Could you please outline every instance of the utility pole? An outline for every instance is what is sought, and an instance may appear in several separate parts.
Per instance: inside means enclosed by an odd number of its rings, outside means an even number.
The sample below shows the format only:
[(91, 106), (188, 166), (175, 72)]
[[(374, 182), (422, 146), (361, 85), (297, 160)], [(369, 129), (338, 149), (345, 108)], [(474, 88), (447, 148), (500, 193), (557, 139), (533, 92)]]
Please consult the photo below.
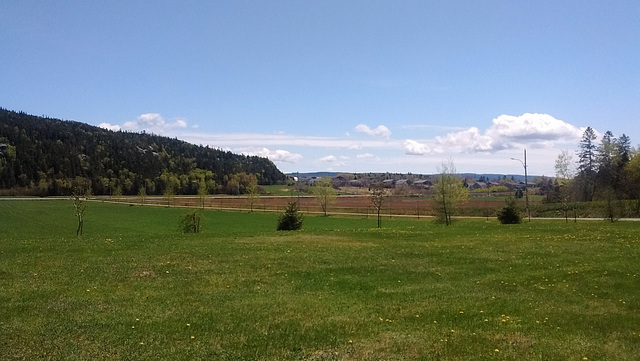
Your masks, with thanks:
[(297, 198), (297, 205), (299, 211), (300, 209), (300, 183), (299, 172), (297, 172), (295, 181), (296, 180)]
[(529, 223), (531, 220), (529, 203), (528, 184), (527, 164), (527, 160), (526, 149), (524, 149), (524, 163), (522, 160), (515, 158), (511, 158), (512, 160), (516, 160), (520, 162), (523, 166), (524, 167), (525, 181), (525, 186), (526, 208), (526, 213)]

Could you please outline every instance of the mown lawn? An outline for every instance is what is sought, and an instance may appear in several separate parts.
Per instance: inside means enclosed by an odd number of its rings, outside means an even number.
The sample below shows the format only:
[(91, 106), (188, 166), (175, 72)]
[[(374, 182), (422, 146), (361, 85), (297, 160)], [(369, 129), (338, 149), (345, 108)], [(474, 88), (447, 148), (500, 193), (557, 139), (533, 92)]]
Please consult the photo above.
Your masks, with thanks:
[(447, 228), (427, 220), (383, 220), (383, 229), (375, 229), (376, 219), (307, 217), (302, 232), (275, 232), (277, 214), (203, 211), (204, 231), (197, 235), (184, 235), (177, 232), (178, 219), (185, 209), (89, 203), (83, 237), (75, 237), (76, 226), (71, 201), (0, 201), (0, 360), (492, 360), (640, 360), (640, 223), (587, 221), (566, 224), (562, 221), (538, 221), (503, 227), (493, 220), (462, 220)]

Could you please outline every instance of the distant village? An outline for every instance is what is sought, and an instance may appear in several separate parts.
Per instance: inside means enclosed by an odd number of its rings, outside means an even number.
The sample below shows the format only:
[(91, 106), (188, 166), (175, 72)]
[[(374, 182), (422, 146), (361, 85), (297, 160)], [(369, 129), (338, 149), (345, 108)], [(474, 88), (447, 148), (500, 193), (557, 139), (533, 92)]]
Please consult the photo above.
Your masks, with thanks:
[[(296, 179), (300, 184), (311, 186), (326, 178), (331, 178), (334, 188), (354, 187), (357, 188), (367, 188), (372, 184), (382, 183), (386, 188), (392, 189), (417, 190), (429, 190), (437, 181), (438, 175), (384, 174), (371, 174), (303, 175), (298, 176), (290, 174), (291, 179)], [(460, 180), (469, 191), (481, 192), (485, 191), (490, 192), (501, 192), (521, 190), (525, 188), (525, 181), (517, 176), (511, 175), (491, 175), (491, 179), (486, 175), (459, 175)], [(529, 182), (529, 187), (543, 187), (547, 185), (552, 186), (553, 179), (544, 177), (530, 177)]]

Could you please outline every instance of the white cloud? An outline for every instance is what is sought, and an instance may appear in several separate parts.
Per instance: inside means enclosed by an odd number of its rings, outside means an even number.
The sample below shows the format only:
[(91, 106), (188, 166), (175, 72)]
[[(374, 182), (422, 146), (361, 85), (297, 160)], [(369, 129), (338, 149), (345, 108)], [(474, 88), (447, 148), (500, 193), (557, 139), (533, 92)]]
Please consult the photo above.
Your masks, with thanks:
[(526, 113), (520, 116), (502, 115), (492, 120), (493, 124), (482, 134), (477, 127), (473, 127), (457, 132), (450, 133), (445, 136), (435, 138), (435, 142), (438, 148), (447, 149), (447, 151), (460, 153), (467, 152), (474, 152), (495, 151), (505, 149), (514, 149), (526, 147), (539, 148), (547, 148), (554, 147), (558, 143), (574, 142), (580, 140), (583, 130), (547, 114)]
[(252, 148), (238, 149), (241, 154), (258, 156), (267, 158), (275, 163), (297, 163), (303, 158), (301, 154), (292, 153), (286, 150), (272, 150), (262, 147), (264, 148)]
[(384, 125), (380, 125), (375, 128), (371, 129), (368, 125), (362, 124), (358, 124), (355, 128), (356, 132), (367, 134), (367, 135), (380, 138), (389, 139), (391, 135), (389, 128)]
[(248, 147), (252, 146), (257, 147), (268, 146), (273, 147), (294, 146), (299, 147), (338, 148), (356, 150), (367, 148), (401, 148), (402, 141), (372, 139), (359, 141), (355, 145), (353, 140), (342, 138), (284, 134), (231, 133), (183, 133), (180, 138), (196, 144), (207, 144), (213, 147)]
[(469, 129), (454, 133), (450, 133), (443, 137), (436, 137), (436, 143), (440, 146), (450, 151), (459, 152), (490, 151), (494, 149), (493, 145), (494, 141), (490, 136), (480, 134), (479, 128), (473, 127), (469, 128)]
[(146, 113), (139, 116), (134, 120), (125, 122), (121, 125), (112, 125), (108, 123), (102, 123), (98, 126), (105, 128), (108, 126), (113, 130), (113, 129), (130, 131), (139, 131), (144, 130), (152, 133), (164, 135), (175, 129), (187, 128), (188, 125), (186, 119), (178, 118), (171, 122), (167, 122), (159, 113)]
[(356, 155), (356, 158), (359, 159), (366, 159), (373, 158), (376, 156), (370, 153), (362, 153), (364, 154), (360, 154)]
[(333, 155), (329, 155), (317, 159), (318, 162), (330, 164), (332, 166), (342, 167), (346, 165), (347, 164), (343, 161), (348, 159), (348, 157), (343, 156), (337, 157)]
[(156, 113), (146, 113), (139, 116), (138, 115), (137, 122), (140, 124), (144, 126), (151, 127), (162, 127), (166, 124), (164, 119), (160, 114)]
[(185, 128), (187, 127), (187, 123), (186, 120), (182, 119), (177, 119), (174, 124), (170, 124), (170, 126), (174, 126), (180, 128)]
[(318, 161), (323, 162), (333, 162), (337, 161), (337, 159), (336, 157), (332, 155), (327, 155), (329, 156), (325, 156), (318, 159)]
[(118, 131), (122, 129), (121, 128), (119, 125), (113, 125), (109, 123), (104, 122), (99, 124), (98, 123), (98, 127), (105, 129), (114, 131)]
[(405, 154), (410, 155), (423, 155), (430, 154), (434, 151), (428, 145), (411, 139), (407, 139), (404, 143)]
[(526, 113), (520, 116), (502, 115), (493, 120), (493, 124), (489, 129), (486, 134), (495, 139), (550, 141), (565, 139), (580, 139), (583, 130), (547, 114)]

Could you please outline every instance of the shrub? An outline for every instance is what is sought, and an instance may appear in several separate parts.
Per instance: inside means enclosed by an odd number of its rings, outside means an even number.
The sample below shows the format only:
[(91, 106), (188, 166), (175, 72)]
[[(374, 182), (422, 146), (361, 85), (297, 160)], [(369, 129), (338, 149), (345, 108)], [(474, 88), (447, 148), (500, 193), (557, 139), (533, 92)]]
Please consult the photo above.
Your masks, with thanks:
[(302, 214), (298, 212), (298, 208), (297, 203), (294, 201), (289, 203), (285, 210), (285, 212), (279, 216), (277, 224), (277, 231), (286, 230), (298, 230), (302, 227), (303, 219)]
[(201, 217), (199, 213), (195, 211), (186, 214), (180, 219), (179, 224), (179, 228), (182, 233), (200, 233), (201, 229)]
[(506, 200), (506, 206), (501, 209), (498, 213), (497, 217), (501, 224), (517, 224), (521, 223), (521, 217), (520, 212), (513, 197), (508, 197)]

